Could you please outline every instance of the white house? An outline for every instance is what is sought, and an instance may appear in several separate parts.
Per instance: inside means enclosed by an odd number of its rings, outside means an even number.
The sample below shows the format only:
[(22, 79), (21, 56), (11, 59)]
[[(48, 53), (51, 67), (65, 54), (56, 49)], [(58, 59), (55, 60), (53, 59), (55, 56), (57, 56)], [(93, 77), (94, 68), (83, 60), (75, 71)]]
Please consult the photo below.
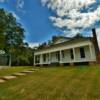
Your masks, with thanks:
[(96, 34), (95, 29), (92, 29), (93, 35), (93, 37), (83, 37), (77, 36), (73, 38), (69, 38), (61, 36), (53, 38), (53, 44), (48, 46), (42, 47), (44, 48), (37, 49), (34, 53), (34, 65), (43, 65), (58, 64), (62, 65), (64, 64), (68, 64), (73, 65), (75, 63), (87, 63), (91, 64), (97, 62), (99, 59), (100, 58), (96, 56), (99, 54), (100, 54), (99, 52), (99, 48), (97, 42)]

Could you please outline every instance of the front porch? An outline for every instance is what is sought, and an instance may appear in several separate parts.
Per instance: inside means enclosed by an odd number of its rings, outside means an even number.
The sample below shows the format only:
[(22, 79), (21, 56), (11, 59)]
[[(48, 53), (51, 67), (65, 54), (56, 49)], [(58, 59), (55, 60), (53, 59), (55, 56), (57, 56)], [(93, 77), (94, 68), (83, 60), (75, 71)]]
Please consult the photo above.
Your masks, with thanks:
[(34, 56), (34, 65), (45, 65), (56, 64), (54, 63), (59, 64), (64, 64), (68, 63), (70, 64), (79, 63), (83, 62), (81, 63), (85, 62), (83, 63), (88, 62), (95, 62), (96, 60), (96, 59), (93, 47), (91, 46), (93, 45), (84, 45), (86, 46), (74, 47), (75, 48), (62, 49), (55, 51), (49, 52), (49, 49), (48, 52), (44, 53), (36, 54)]

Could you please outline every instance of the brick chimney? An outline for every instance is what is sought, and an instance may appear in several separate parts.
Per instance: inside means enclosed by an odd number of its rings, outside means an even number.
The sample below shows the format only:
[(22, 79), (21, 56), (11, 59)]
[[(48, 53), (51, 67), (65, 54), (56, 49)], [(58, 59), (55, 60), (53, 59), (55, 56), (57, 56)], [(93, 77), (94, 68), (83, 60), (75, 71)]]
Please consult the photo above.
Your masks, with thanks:
[(97, 37), (96, 30), (94, 27), (92, 30), (93, 37), (93, 41), (92, 39), (95, 49), (96, 56), (97, 62), (98, 63), (100, 63), (100, 53), (98, 43)]

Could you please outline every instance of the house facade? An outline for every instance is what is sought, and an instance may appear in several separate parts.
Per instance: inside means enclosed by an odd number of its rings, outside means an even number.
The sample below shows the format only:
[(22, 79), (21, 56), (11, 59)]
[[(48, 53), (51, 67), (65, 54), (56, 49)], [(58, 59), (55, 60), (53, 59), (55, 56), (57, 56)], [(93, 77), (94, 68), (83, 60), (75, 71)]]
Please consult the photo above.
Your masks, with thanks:
[(73, 38), (61, 37), (63, 36), (55, 37), (53, 40), (53, 44), (48, 46), (46, 46), (40, 49), (37, 49), (34, 53), (34, 66), (39, 65), (43, 66), (43, 65), (60, 64), (60, 65), (67, 64), (74, 65), (76, 63), (90, 63), (88, 64), (96, 63), (98, 58), (100, 57), (97, 57), (99, 50), (99, 48), (97, 42), (96, 34), (95, 29), (92, 29), (93, 35), (93, 37), (83, 37), (77, 36)]

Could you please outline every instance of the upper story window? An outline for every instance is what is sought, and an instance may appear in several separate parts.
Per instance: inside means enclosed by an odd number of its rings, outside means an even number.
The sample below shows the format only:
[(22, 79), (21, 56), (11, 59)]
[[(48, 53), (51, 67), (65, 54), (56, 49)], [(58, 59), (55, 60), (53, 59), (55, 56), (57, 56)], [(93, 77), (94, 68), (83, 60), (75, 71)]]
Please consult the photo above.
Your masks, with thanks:
[(80, 50), (80, 56), (81, 58), (85, 58), (85, 51), (83, 47), (81, 47)]

